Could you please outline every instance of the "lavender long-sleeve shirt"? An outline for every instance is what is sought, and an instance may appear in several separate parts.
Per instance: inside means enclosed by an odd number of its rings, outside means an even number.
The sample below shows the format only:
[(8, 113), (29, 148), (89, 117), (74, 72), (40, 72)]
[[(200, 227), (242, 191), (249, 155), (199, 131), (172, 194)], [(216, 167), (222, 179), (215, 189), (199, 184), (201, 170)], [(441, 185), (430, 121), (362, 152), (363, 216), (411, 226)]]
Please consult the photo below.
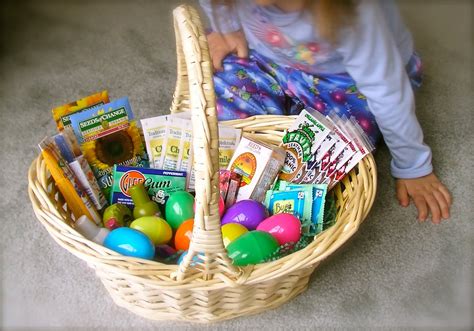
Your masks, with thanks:
[(373, 113), (392, 155), (391, 169), (393, 177), (402, 178), (416, 178), (432, 173), (431, 150), (423, 141), (423, 134), (415, 113), (415, 104), (413, 92), (405, 67), (413, 52), (413, 43), (411, 35), (401, 19), (398, 9), (393, 0), (362, 0), (358, 2), (357, 17), (353, 25), (341, 31), (340, 40), (335, 47), (320, 38), (311, 13), (307, 12), (284, 12), (274, 6), (257, 6), (253, 0), (237, 0), (232, 8), (218, 6), (212, 10), (209, 0), (200, 0), (201, 5), (208, 16), (212, 29), (224, 33), (243, 30), (250, 48), (255, 50), (277, 63), (298, 68), (314, 74), (337, 73), (347, 72), (354, 80), (358, 88), (367, 98), (369, 109)]

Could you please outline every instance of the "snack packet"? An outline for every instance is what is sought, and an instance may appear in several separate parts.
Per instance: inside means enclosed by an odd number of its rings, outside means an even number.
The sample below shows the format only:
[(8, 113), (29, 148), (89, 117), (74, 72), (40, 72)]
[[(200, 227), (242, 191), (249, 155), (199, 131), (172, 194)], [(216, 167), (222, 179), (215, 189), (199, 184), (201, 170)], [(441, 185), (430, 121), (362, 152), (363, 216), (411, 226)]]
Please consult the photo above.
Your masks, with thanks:
[(219, 125), (219, 169), (225, 169), (227, 168), (238, 145), (241, 137), (241, 130), (226, 126), (223, 125)]
[(282, 213), (289, 213), (299, 218), (302, 223), (311, 222), (312, 218), (312, 201), (313, 191), (311, 187), (305, 187), (303, 188), (299, 188), (282, 191), (275, 191), (271, 190), (267, 191), (265, 199), (265, 205), (271, 215)]
[(148, 159), (142, 142), (140, 133), (133, 116), (127, 96), (102, 106), (97, 107), (75, 114), (70, 117), (71, 123), (78, 142), (84, 155), (92, 169), (102, 191), (108, 200), (110, 197), (110, 192), (112, 184), (112, 178), (113, 166), (116, 164), (144, 167), (148, 167)]

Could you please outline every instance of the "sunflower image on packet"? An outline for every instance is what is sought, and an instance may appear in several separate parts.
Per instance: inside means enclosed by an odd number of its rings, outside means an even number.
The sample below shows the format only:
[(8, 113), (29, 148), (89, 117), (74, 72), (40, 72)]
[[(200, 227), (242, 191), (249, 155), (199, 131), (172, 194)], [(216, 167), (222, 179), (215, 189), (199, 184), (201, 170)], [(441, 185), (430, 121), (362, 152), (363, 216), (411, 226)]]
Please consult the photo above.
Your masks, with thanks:
[(148, 167), (148, 159), (142, 142), (140, 133), (135, 121), (127, 96), (102, 106), (98, 106), (83, 112), (73, 114), (70, 118), (73, 129), (81, 149), (91, 168), (106, 198), (110, 199), (110, 193), (113, 180), (113, 166), (117, 164), (122, 165), (144, 167)]
[(70, 116), (76, 113), (80, 112), (85, 111), (94, 107), (98, 106), (103, 105), (110, 102), (108, 93), (105, 89), (104, 91), (88, 96), (58, 107), (52, 109), (52, 114), (57, 126), (58, 130), (61, 131), (66, 128), (71, 126)]

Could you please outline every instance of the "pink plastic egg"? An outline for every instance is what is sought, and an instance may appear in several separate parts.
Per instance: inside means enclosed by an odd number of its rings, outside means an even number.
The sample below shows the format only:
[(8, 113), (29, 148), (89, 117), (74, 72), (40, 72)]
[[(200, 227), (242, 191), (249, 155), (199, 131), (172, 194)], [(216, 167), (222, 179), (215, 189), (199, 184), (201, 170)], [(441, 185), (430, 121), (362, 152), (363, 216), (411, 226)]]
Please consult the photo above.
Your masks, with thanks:
[(301, 223), (299, 219), (292, 214), (284, 213), (276, 214), (268, 218), (263, 221), (257, 226), (257, 230), (263, 231), (269, 233), (276, 238), (279, 244), (282, 245), (289, 243), (294, 243), (298, 242), (301, 236)]

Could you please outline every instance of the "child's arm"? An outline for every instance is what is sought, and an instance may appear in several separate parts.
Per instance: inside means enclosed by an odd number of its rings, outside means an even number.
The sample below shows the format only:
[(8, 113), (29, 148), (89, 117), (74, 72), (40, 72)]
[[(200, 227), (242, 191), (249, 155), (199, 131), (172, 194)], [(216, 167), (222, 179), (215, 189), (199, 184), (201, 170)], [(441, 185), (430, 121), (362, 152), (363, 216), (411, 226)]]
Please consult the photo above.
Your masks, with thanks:
[(431, 150), (423, 141), (423, 134), (415, 113), (415, 105), (413, 92), (400, 54), (396, 44), (387, 26), (378, 1), (362, 0), (358, 10), (359, 16), (353, 29), (344, 31), (338, 50), (343, 57), (347, 71), (355, 80), (358, 88), (367, 98), (368, 104), (383, 135), (392, 156), (391, 169), (392, 175), (397, 178), (397, 189), (399, 201), (404, 206), (408, 205), (408, 197), (412, 198), (419, 212), (419, 219), (424, 221), (430, 212), (434, 222), (439, 222), (440, 216), (448, 218), (451, 199), (449, 193), (434, 175), (431, 160)]
[(208, 17), (213, 31), (207, 37), (211, 56), (215, 70), (222, 70), (222, 60), (229, 54), (234, 53), (238, 56), (244, 58), (248, 57), (248, 45), (244, 34), (241, 29), (240, 23), (235, 12), (233, 13), (232, 9), (224, 5), (217, 5), (213, 10), (210, 0), (199, 0), (200, 4)]

